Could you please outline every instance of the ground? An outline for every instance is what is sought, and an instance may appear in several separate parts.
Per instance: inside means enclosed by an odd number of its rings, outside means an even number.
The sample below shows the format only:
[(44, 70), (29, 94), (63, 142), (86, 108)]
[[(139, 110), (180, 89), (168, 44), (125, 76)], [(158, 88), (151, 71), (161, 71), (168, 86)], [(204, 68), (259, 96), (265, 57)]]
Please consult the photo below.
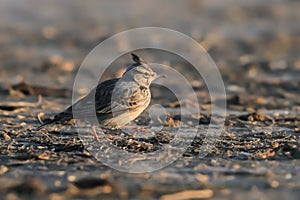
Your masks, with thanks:
[[(143, 1), (140, 6), (132, 2), (120, 5), (109, 2), (72, 3), (56, 4), (36, 3), (36, 10), (10, 1), (2, 1), (0, 7), (3, 23), (0, 24), (0, 98), (0, 199), (7, 199), (117, 199), (197, 199), (201, 198), (232, 199), (298, 199), (300, 184), (300, 134), (300, 101), (299, 97), (300, 73), (300, 59), (298, 53), (300, 49), (299, 30), (298, 22), (300, 18), (298, 0), (285, 3), (275, 1), (271, 4), (258, 1), (237, 3), (218, 1), (176, 1), (168, 4), (162, 3), (161, 7), (168, 6), (168, 10), (156, 16), (152, 13), (155, 6)], [(74, 121), (49, 126), (37, 131), (39, 125), (38, 114), (43, 119), (63, 110), (72, 102), (72, 90), (74, 77), (86, 55), (100, 42), (117, 32), (140, 26), (153, 26), (149, 20), (150, 15), (155, 25), (175, 29), (192, 37), (204, 47), (215, 62), (222, 76), (226, 91), (226, 97), (211, 100), (204, 81), (196, 76), (190, 64), (177, 56), (166, 52), (148, 49), (135, 51), (146, 60), (168, 64), (183, 74), (189, 80), (194, 91), (198, 98), (198, 102), (191, 102), (185, 98), (184, 106), (192, 108), (199, 103), (200, 113), (181, 118), (179, 102), (166, 88), (156, 85), (151, 86), (152, 96), (151, 105), (161, 104), (169, 113), (165, 121), (158, 117), (149, 119), (148, 112), (141, 114), (126, 130), (97, 130), (101, 142), (97, 143), (90, 131), (90, 124), (79, 121), (77, 130), (73, 125)], [(205, 145), (210, 141), (206, 131), (210, 123), (223, 117), (217, 115), (215, 119), (210, 115), (211, 104), (223, 100), (227, 102), (227, 109), (222, 132), (211, 147)], [(115, 167), (124, 166), (129, 171), (151, 169), (151, 162), (162, 158), (153, 155), (163, 149), (168, 151), (164, 158), (168, 165), (158, 170), (145, 173), (129, 173), (109, 167), (104, 163), (114, 163)], [(105, 73), (102, 79), (118, 76), (130, 61), (130, 54), (118, 58)], [(182, 123), (184, 128), (177, 134), (183, 136), (177, 139), (174, 131)], [(152, 133), (154, 127), (164, 127), (160, 131)], [(183, 149), (182, 145), (187, 139), (192, 140)], [(125, 40), (118, 44), (121, 48), (127, 45)], [(86, 88), (78, 93), (83, 96), (89, 89)], [(196, 127), (198, 131), (194, 138), (191, 133)], [(120, 17), (111, 16), (111, 12), (118, 12)], [(87, 74), (91, 79), (96, 78), (94, 74)], [(203, 151), (207, 153), (204, 157), (198, 155)], [(122, 156), (113, 153), (122, 150)], [(174, 16), (176, 12), (183, 15)]]

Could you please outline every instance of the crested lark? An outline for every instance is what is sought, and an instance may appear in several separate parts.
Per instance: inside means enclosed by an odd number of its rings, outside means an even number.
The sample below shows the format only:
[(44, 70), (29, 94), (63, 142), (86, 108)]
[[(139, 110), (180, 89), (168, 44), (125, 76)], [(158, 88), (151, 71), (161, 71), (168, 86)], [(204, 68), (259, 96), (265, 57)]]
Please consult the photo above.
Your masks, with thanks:
[[(97, 85), (89, 94), (78, 101), (59, 114), (55, 115), (53, 119), (47, 119), (36, 129), (38, 130), (47, 125), (52, 123), (65, 121), (73, 119), (73, 113), (75, 110), (78, 118), (92, 122), (92, 124), (96, 124), (98, 122), (101, 127), (108, 128), (120, 128), (136, 118), (148, 107), (151, 97), (150, 89), (149, 88), (152, 81), (159, 77), (145, 62), (142, 58), (134, 54), (131, 54), (134, 63), (128, 67), (125, 73), (119, 78), (115, 78), (104, 81)], [(93, 121), (93, 116), (97, 116), (97, 122)], [(95, 136), (96, 136), (95, 128), (93, 125), (92, 129)], [(96, 114), (90, 112), (94, 110)]]

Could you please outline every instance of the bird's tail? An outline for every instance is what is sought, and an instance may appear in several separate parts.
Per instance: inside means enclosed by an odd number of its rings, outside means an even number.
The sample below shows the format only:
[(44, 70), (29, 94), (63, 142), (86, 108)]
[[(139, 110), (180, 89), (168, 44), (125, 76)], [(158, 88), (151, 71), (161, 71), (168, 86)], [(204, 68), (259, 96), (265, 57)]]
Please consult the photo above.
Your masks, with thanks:
[(57, 120), (55, 118), (53, 119), (48, 118), (43, 120), (43, 122), (38, 116), (39, 122), (40, 120), (41, 125), (36, 128), (36, 132), (37, 131), (43, 128), (44, 126), (57, 122)]
[(47, 125), (60, 121), (62, 119), (62, 115), (60, 114), (56, 115), (55, 114), (54, 118), (47, 118), (42, 120), (40, 115), (37, 115), (37, 117), (39, 121), (41, 124), (41, 125), (36, 128), (36, 131), (40, 130), (42, 128)]
[(44, 127), (44, 126), (54, 123), (66, 120), (70, 120), (73, 119), (72, 108), (73, 107), (69, 107), (68, 109), (63, 112), (60, 113), (54, 116), (54, 118), (47, 118), (43, 120), (42, 120), (40, 115), (37, 115), (37, 117), (39, 121), (41, 124), (40, 126), (36, 128), (37, 131)]

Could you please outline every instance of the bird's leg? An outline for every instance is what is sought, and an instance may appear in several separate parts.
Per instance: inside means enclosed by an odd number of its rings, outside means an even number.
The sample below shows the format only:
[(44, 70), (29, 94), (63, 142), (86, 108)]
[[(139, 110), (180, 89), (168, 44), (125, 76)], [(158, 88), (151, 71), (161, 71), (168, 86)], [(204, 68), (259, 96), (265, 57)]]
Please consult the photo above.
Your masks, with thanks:
[(100, 141), (97, 134), (96, 127), (95, 125), (92, 125), (91, 128), (93, 134), (95, 139), (96, 139), (96, 141), (100, 142)]

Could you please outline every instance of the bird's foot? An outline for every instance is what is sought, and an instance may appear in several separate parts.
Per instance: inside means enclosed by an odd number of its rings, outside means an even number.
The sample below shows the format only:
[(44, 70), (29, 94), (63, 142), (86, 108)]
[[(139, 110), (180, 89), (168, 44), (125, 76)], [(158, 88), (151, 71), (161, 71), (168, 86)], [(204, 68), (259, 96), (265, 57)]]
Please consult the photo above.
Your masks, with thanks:
[(91, 128), (93, 134), (96, 141), (99, 142), (100, 142), (99, 137), (98, 138), (96, 127), (93, 125)]

